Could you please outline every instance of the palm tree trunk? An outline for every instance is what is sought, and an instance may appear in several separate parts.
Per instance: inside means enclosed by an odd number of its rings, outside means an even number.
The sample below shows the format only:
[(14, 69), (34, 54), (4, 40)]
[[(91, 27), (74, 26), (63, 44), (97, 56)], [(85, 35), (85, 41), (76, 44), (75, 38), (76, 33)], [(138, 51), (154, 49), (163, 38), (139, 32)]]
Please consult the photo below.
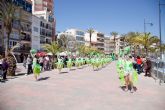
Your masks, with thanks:
[[(4, 46), (4, 29), (2, 26), (2, 51), (5, 47)], [(1, 25), (3, 26), (3, 24)]]
[(92, 46), (91, 39), (91, 32), (90, 35), (90, 46)]
[(7, 33), (6, 42), (5, 55), (5, 57), (7, 57), (9, 50), (9, 44), (10, 32)]
[(116, 51), (116, 41), (115, 43), (116, 39), (116, 36), (114, 36), (114, 54)]

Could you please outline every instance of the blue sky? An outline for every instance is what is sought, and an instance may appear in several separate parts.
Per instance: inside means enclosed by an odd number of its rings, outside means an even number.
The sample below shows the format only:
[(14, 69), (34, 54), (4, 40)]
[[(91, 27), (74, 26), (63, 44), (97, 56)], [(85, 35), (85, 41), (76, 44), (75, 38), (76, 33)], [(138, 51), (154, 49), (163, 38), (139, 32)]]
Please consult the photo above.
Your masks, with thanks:
[[(106, 34), (110, 34), (110, 32), (115, 31), (119, 33), (119, 34), (123, 34), (131, 31), (142, 32), (144, 31), (144, 17), (146, 20), (146, 22), (151, 22), (155, 25), (151, 26), (146, 24), (146, 31), (158, 36), (159, 36), (158, 13), (158, 0), (55, 0), (55, 15), (57, 23), (56, 25), (57, 31), (63, 31), (69, 28), (76, 28), (84, 30), (86, 30), (91, 27), (97, 30)], [(164, 43), (165, 41), (165, 5), (161, 5), (162, 14), (162, 36)], [(161, 0), (161, 3), (165, 4), (165, 0)]]

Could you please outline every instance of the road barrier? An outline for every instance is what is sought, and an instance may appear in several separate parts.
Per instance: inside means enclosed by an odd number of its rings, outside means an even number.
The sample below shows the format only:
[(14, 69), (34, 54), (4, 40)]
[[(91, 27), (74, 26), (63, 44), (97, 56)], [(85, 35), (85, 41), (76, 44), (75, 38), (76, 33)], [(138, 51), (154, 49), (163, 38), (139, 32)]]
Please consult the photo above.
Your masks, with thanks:
[(152, 75), (155, 79), (156, 80), (154, 81), (159, 80), (159, 84), (162, 84), (160, 83), (165, 82), (165, 60), (155, 59), (151, 59), (152, 64), (152, 68), (151, 72), (152, 70)]

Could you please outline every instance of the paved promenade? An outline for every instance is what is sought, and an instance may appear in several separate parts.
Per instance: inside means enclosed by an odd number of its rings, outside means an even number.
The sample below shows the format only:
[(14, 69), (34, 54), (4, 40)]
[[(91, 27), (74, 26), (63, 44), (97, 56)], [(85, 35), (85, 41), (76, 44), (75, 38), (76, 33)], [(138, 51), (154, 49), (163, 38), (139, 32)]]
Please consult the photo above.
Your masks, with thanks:
[(139, 82), (137, 85), (138, 90), (135, 93), (125, 92), (120, 89), (119, 84), (118, 76), (116, 70), (115, 62), (113, 62), (107, 66), (99, 71), (93, 71), (91, 67), (84, 67), (83, 69), (79, 69), (73, 70), (68, 73), (64, 71), (68, 71), (63, 69), (64, 73), (59, 74), (57, 70), (41, 73), (40, 81), (35, 81), (33, 75), (25, 76), (24, 75), (14, 79), (11, 79), (5, 83), (0, 83), (0, 110), (165, 110), (165, 83), (160, 86), (157, 82), (156, 84), (154, 79), (145, 77), (142, 75), (139, 76)]

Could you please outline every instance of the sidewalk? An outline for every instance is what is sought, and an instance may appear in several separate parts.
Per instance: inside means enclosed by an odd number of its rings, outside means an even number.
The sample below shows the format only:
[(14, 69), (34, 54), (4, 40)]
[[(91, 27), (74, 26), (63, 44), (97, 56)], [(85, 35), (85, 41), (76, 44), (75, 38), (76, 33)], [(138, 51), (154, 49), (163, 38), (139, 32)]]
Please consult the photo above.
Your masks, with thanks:
[(39, 81), (35, 81), (33, 75), (25, 76), (20, 76), (19, 78), (13, 79), (4, 84), (0, 84), (0, 110), (165, 110), (165, 84), (159, 85), (154, 79), (146, 77), (142, 75), (139, 76), (139, 82), (137, 86), (138, 90), (134, 93), (126, 92), (122, 91), (119, 87), (119, 83), (118, 76), (116, 72), (116, 64), (117, 63), (113, 62), (106, 67), (98, 71), (93, 71), (91, 67), (86, 67), (82, 69), (78, 69), (71, 71), (68, 74), (64, 71), (60, 75), (57, 70), (49, 71), (42, 73), (40, 77), (42, 79)]

